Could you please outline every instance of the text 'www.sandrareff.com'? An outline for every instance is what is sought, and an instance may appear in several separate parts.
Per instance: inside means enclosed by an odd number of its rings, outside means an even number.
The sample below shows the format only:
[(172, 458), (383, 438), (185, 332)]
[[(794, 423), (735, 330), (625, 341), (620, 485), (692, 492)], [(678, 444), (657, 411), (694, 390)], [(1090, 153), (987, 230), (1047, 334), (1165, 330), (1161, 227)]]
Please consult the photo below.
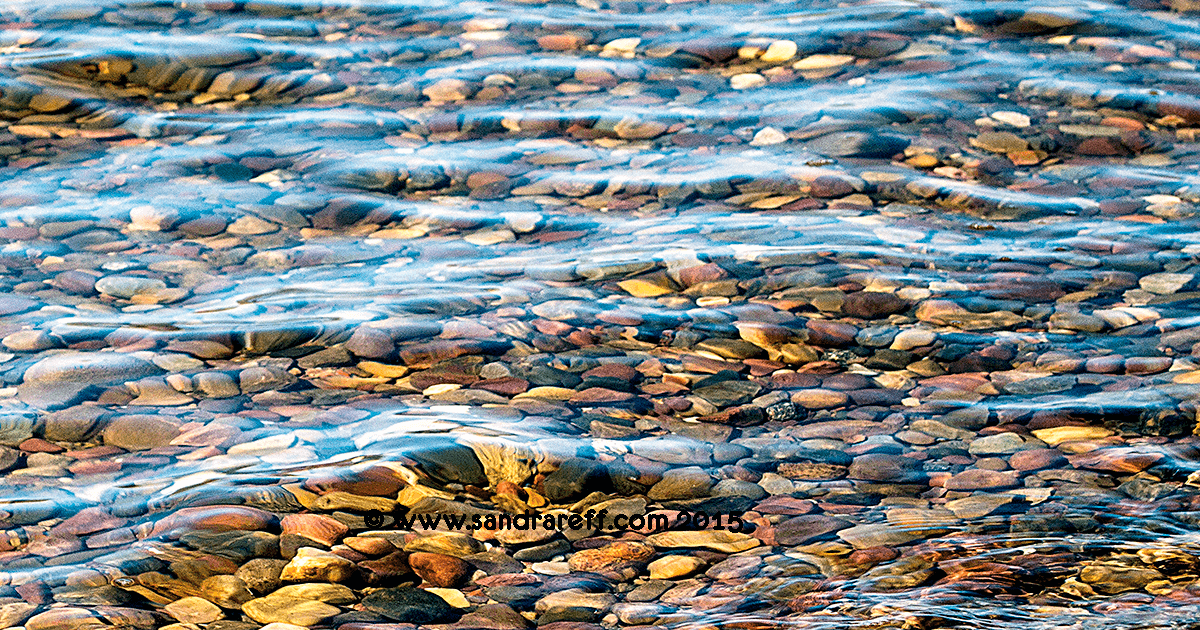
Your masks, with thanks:
[[(672, 513), (628, 514), (610, 514), (608, 510), (588, 510), (582, 514), (570, 513), (548, 513), (498, 514), (494, 513), (458, 514), (431, 513), (408, 515), (391, 515), (395, 520), (391, 527), (407, 530), (491, 531), (506, 530), (532, 531), (537, 530), (560, 531), (584, 529), (653, 532), (659, 532), (671, 529), (703, 529), (724, 530), (736, 533), (746, 531), (746, 524), (740, 514), (680, 511)], [(368, 527), (382, 527), (386, 522), (386, 514), (377, 511), (364, 514)]]

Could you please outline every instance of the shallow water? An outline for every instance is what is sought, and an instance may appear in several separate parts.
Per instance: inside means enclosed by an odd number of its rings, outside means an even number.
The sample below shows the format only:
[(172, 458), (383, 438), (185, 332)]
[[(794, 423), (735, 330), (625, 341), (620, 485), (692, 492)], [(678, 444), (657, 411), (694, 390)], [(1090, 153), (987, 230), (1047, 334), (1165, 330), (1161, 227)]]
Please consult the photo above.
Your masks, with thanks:
[[(397, 622), (517, 630), (523, 622), (678, 628), (1191, 628), (1200, 602), (1200, 453), (1195, 440), (1199, 371), (1200, 5), (1192, 0), (1114, 2), (307, 2), (214, 0), (198, 2), (6, 2), (0, 5), (0, 158), (0, 266), (0, 410), (0, 627), (257, 628), (271, 620), (347, 630), (382, 630)], [(629, 532), (575, 531), (544, 539), (475, 531), (473, 544), (399, 530), (396, 515), (576, 510), (631, 496), (638, 509), (736, 514), (754, 531), (685, 544)], [(313, 574), (283, 573), (283, 583), (340, 582), (350, 589), (301, 610), (277, 595), (281, 569), (304, 546), (338, 553)], [(456, 609), (436, 618), (406, 617), (370, 598), (372, 590), (431, 585)], [(430, 561), (467, 572), (449, 579), (396, 550), (442, 552)], [(666, 556), (699, 557), (687, 570), (645, 566)], [(516, 557), (477, 556), (484, 546)]]

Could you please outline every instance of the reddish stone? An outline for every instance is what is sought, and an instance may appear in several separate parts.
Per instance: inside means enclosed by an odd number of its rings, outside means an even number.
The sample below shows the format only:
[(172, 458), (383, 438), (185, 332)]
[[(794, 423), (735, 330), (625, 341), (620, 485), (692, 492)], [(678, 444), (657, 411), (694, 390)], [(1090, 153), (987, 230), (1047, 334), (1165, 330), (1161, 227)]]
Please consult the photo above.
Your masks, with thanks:
[(394, 497), (407, 484), (394, 469), (381, 466), (374, 466), (360, 471), (322, 472), (314, 472), (304, 483), (304, 488), (323, 494), (338, 491), (357, 495)]
[(789, 496), (776, 496), (763, 500), (754, 507), (755, 511), (763, 514), (786, 515), (800, 515), (807, 514), (815, 508), (815, 504), (812, 500), (794, 498)]
[(634, 394), (598, 387), (592, 387), (576, 393), (570, 397), (569, 402), (576, 404), (589, 404), (612, 403), (624, 402), (629, 400), (635, 398)]
[(473, 571), (472, 566), (465, 561), (449, 555), (424, 552), (413, 552), (408, 559), (409, 565), (416, 574), (433, 586), (445, 588), (455, 588), (463, 584)]
[(114, 517), (105, 509), (98, 507), (89, 507), (82, 510), (50, 529), (52, 535), (59, 536), (67, 535), (72, 536), (78, 536), (121, 527), (126, 523), (126, 519)]
[(679, 270), (678, 275), (679, 280), (686, 288), (704, 282), (709, 282), (721, 280), (729, 277), (729, 274), (721, 267), (713, 262), (707, 264), (691, 267)]
[(819, 176), (812, 181), (811, 186), (810, 193), (813, 197), (822, 198), (837, 198), (846, 196), (853, 193), (854, 190), (850, 183), (840, 178), (831, 176)]
[(408, 563), (408, 553), (397, 551), (377, 559), (358, 562), (358, 566), (366, 577), (368, 583), (377, 584), (396, 581), (411, 576), (413, 572)]
[(891, 293), (859, 291), (846, 296), (842, 308), (842, 313), (867, 320), (877, 319), (908, 310), (910, 304), (905, 300)]
[(697, 419), (702, 422), (741, 427), (761, 424), (765, 422), (767, 418), (762, 408), (752, 405), (745, 405), (740, 407), (727, 409), (717, 413), (704, 416)]
[(1163, 458), (1163, 453), (1139, 451), (1135, 446), (1130, 448), (1107, 448), (1067, 457), (1073, 467), (1083, 469), (1132, 474), (1141, 472)]
[(39, 580), (33, 580), (15, 587), (16, 593), (26, 602), (32, 604), (49, 604), (52, 600), (52, 594), (50, 588), (43, 582)]
[(1127, 155), (1129, 151), (1118, 139), (1106, 137), (1090, 137), (1080, 142), (1075, 151), (1081, 155), (1100, 156), (1108, 156)]
[(409, 384), (413, 387), (423, 390), (434, 385), (449, 384), (469, 385), (479, 380), (477, 375), (466, 372), (451, 370), (432, 369), (414, 374), (409, 378)]
[(853, 563), (861, 566), (866, 565), (873, 565), (883, 562), (889, 561), (899, 557), (899, 552), (889, 547), (872, 547), (856, 550), (849, 555), (848, 560)]
[(1014, 469), (1020, 471), (1031, 471), (1054, 467), (1062, 464), (1066, 461), (1060, 452), (1054, 449), (1033, 449), (1015, 452), (1009, 457), (1009, 465)]
[(1115, 354), (1098, 357), (1093, 357), (1086, 360), (1085, 365), (1085, 370), (1091, 373), (1109, 374), (1122, 372), (1125, 361), (1123, 355)]
[(629, 381), (634, 381), (640, 377), (640, 373), (632, 367), (619, 363), (607, 363), (587, 371), (582, 374), (583, 378), (592, 377), (615, 378), (622, 380)]
[(578, 551), (569, 560), (570, 567), (574, 571), (594, 572), (607, 571), (628, 563), (641, 563), (648, 562), (655, 554), (654, 548), (644, 543), (619, 541), (596, 548)]
[(726, 361), (691, 355), (686, 355), (680, 359), (685, 371), (711, 374), (715, 374), (723, 370), (731, 370), (739, 373), (746, 370), (746, 365), (739, 361)]
[(858, 332), (857, 328), (848, 324), (826, 320), (809, 320), (806, 325), (809, 331), (809, 343), (816, 345), (830, 347), (841, 347), (851, 344)]
[(545, 35), (536, 39), (539, 46), (544, 50), (559, 51), (567, 51), (574, 50), (580, 47), (585, 41), (577, 35), (573, 34), (564, 33), (558, 34)]
[(861, 389), (868, 387), (871, 383), (863, 376), (858, 374), (846, 373), (840, 373), (826, 376), (821, 379), (821, 387), (827, 389), (846, 391)]
[(227, 425), (214, 423), (183, 432), (171, 441), (171, 445), (184, 446), (197, 446), (226, 447), (236, 442), (242, 432), (235, 427)]
[(775, 374), (770, 377), (770, 381), (775, 388), (803, 388), (805, 389), (818, 387), (822, 382), (821, 378), (812, 374), (793, 372), (788, 373)]
[(180, 509), (155, 523), (150, 536), (162, 535), (179, 529), (221, 531), (268, 531), (276, 529), (279, 519), (271, 513), (255, 508), (240, 506), (204, 506)]
[(945, 482), (944, 487), (948, 490), (974, 490), (1011, 487), (1017, 485), (1019, 479), (1015, 474), (982, 469), (969, 469), (953, 476)]
[(94, 295), (96, 292), (94, 287), (97, 277), (88, 272), (75, 270), (58, 273), (50, 284), (65, 292), (82, 295)]
[(1125, 372), (1128, 374), (1152, 374), (1165, 371), (1170, 368), (1173, 362), (1172, 358), (1168, 357), (1129, 357), (1125, 359)]
[(537, 319), (530, 322), (536, 329), (543, 334), (555, 336), (562, 336), (574, 330), (574, 326), (563, 322), (541, 319)]
[(392, 545), (389, 541), (383, 538), (373, 537), (350, 537), (343, 540), (343, 544), (352, 549), (360, 553), (370, 556), (383, 556), (397, 551), (396, 547)]
[(513, 396), (527, 391), (529, 387), (529, 382), (523, 379), (512, 377), (505, 378), (482, 380), (476, 382), (471, 385), (472, 388), (481, 389), (502, 395)]
[(782, 522), (774, 526), (774, 534), (777, 544), (790, 546), (803, 544), (809, 541), (820, 538), (837, 531), (851, 526), (850, 522), (822, 514), (809, 514), (797, 516)]
[(749, 358), (742, 361), (750, 368), (751, 376), (759, 377), (768, 375), (776, 371), (785, 367), (785, 364), (780, 362), (761, 359), (755, 359)]
[(39, 438), (30, 438), (20, 443), (19, 448), (22, 451), (28, 453), (61, 453), (66, 450), (58, 445)]
[(577, 329), (566, 336), (565, 340), (569, 343), (582, 347), (594, 345), (599, 342), (599, 338), (594, 334), (588, 331)]
[(510, 573), (504, 574), (490, 575), (476, 580), (475, 584), (484, 587), (517, 586), (521, 586), (538, 585), (542, 584), (542, 579), (535, 575), (522, 573)]
[(283, 534), (294, 534), (323, 544), (329, 548), (341, 541), (349, 531), (348, 526), (331, 517), (318, 514), (289, 514), (283, 518), (280, 524)]
[(112, 461), (85, 460), (73, 463), (67, 467), (68, 471), (76, 475), (100, 474), (120, 471), (123, 465), (122, 462)]

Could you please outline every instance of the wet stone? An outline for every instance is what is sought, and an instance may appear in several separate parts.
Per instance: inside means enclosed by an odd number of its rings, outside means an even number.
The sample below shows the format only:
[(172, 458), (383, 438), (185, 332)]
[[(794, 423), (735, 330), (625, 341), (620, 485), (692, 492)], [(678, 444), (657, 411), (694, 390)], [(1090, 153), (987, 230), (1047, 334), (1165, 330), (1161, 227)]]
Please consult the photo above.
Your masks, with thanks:
[(453, 622), (460, 616), (444, 599), (425, 590), (408, 588), (390, 588), (377, 590), (363, 598), (362, 605), (366, 610), (380, 615), (389, 620), (401, 623), (411, 623), (420, 624)]
[(572, 499), (578, 498), (591, 491), (601, 489), (609, 482), (607, 469), (601, 464), (592, 460), (573, 458), (563, 462), (557, 470), (549, 475), (543, 483), (547, 498), (555, 502), (562, 502)]

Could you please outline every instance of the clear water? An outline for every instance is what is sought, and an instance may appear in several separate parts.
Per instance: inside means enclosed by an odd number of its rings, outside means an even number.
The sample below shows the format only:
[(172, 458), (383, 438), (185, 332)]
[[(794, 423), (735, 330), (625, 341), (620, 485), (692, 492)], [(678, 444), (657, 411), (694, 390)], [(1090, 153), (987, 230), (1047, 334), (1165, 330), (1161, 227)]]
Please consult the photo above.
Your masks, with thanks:
[[(173, 562), (212, 550), (158, 523), (219, 505), (331, 514), (362, 533), (362, 509), (322, 509), (315, 496), (387, 469), (457, 504), (494, 507), (497, 476), (469, 484), (438, 467), (466, 446), (530, 460), (518, 485), (533, 489), (567, 457), (701, 466), (715, 481), (784, 473), (781, 464), (898, 455), (916, 463), (914, 479), (863, 478), (861, 465), (827, 479), (785, 479), (770, 490), (853, 525), (882, 524), (884, 559), (866, 560), (837, 530), (802, 542), (758, 546), (765, 567), (742, 577), (698, 578), (705, 590), (666, 602), (661, 627), (946, 628), (1185, 628), (1196, 616), (1198, 561), (1195, 425), (1200, 176), (1200, 5), (1189, 0), (1117, 2), (306, 2), (215, 0), (204, 2), (7, 2), (0, 5), (0, 154), (5, 158), (0, 203), (5, 462), (0, 498), (6, 517), (0, 593), (6, 603), (158, 609), (187, 589), (163, 589), (157, 598), (128, 585), (150, 573), (199, 585)], [(745, 403), (775, 410), (790, 398), (796, 415), (734, 428), (694, 419)], [(1012, 431), (1046, 463), (1016, 472), (1011, 450), (979, 439)], [(715, 372), (750, 394), (715, 402), (689, 390)], [(763, 511), (760, 499), (730, 505), (767, 527), (796, 513)], [(636, 368), (632, 383), (583, 373), (612, 363)], [(1083, 427), (1072, 442), (1043, 431), (1062, 425)], [(58, 525), (81, 512), (104, 521), (79, 527)], [(639, 625), (605, 612), (604, 625)], [(635, 581), (612, 585), (619, 600)], [(476, 606), (488, 596), (464, 586)]]

